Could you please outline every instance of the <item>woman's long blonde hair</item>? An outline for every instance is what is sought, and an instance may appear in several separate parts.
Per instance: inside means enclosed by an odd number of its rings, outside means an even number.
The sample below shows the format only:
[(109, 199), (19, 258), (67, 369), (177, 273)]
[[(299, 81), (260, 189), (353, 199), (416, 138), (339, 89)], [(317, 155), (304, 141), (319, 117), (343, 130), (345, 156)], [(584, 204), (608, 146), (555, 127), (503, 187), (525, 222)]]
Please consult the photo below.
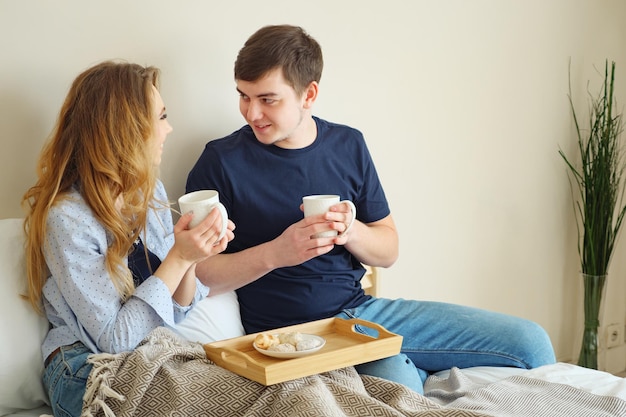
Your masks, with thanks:
[(107, 61), (87, 69), (75, 79), (62, 106), (55, 128), (42, 150), (37, 167), (38, 181), (25, 194), (22, 202), (27, 211), (24, 226), (26, 234), (26, 264), (28, 284), (27, 298), (38, 312), (42, 313), (42, 288), (49, 274), (44, 255), (48, 212), (53, 205), (67, 196), (75, 185), (95, 217), (106, 229), (109, 239), (105, 261), (112, 280), (122, 299), (126, 300), (134, 291), (132, 276), (124, 261), (133, 243), (146, 224), (147, 212), (154, 191), (157, 175), (150, 143), (154, 131), (153, 86), (158, 87), (159, 72), (157, 68), (122, 62)]

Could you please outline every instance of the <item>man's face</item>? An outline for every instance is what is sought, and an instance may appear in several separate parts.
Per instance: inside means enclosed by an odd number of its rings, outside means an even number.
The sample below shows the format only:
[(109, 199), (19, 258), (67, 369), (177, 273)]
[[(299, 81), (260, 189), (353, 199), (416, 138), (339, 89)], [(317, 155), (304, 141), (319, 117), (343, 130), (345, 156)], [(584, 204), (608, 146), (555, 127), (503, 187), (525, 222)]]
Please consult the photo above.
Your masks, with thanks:
[(307, 145), (310, 139), (307, 134), (309, 123), (303, 122), (308, 114), (310, 106), (307, 100), (307, 92), (297, 96), (295, 91), (284, 79), (281, 68), (269, 72), (259, 80), (253, 82), (236, 80), (237, 88), (240, 95), (239, 105), (241, 113), (253, 130), (258, 141), (267, 145), (273, 144), (283, 148), (300, 148)]

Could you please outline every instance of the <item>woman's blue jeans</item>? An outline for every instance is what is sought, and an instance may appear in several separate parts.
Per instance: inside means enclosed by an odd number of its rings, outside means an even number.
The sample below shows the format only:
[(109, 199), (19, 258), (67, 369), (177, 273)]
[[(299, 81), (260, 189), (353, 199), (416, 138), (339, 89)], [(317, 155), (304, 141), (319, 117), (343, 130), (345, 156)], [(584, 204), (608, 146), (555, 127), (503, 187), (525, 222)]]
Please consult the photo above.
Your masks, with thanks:
[(49, 397), (51, 407), (55, 417), (79, 417), (82, 411), (83, 399), (86, 389), (87, 380), (93, 365), (87, 363), (87, 358), (92, 352), (80, 342), (71, 345), (61, 347), (60, 352), (56, 354), (44, 370), (43, 379), (43, 383)]
[(538, 324), (521, 318), (474, 308), (437, 302), (396, 299), (372, 298), (356, 308), (345, 310), (336, 317), (345, 318), (358, 318), (380, 324), (389, 331), (404, 336), (400, 355), (356, 366), (359, 373), (376, 376), (404, 384), (419, 393), (423, 393), (423, 383), (430, 373), (454, 367), (490, 366), (513, 367), (528, 369), (555, 362), (555, 357), (549, 336)]

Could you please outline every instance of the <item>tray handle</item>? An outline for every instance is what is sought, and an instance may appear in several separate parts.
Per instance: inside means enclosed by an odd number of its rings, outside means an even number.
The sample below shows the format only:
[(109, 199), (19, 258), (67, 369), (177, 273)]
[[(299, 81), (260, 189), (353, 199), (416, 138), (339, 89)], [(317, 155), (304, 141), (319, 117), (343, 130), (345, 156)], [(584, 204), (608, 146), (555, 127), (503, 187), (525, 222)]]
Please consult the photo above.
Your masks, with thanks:
[(246, 369), (250, 366), (260, 368), (262, 365), (245, 353), (241, 352), (237, 350), (224, 347), (220, 348), (212, 348), (213, 353), (218, 355), (221, 360), (234, 366), (242, 369)]
[[(355, 325), (360, 325), (364, 327), (370, 328), (378, 331), (378, 335), (377, 339), (386, 338), (396, 336), (396, 334), (390, 332), (384, 327), (380, 324), (364, 320), (357, 318), (352, 318), (350, 319), (342, 320), (339, 322), (343, 326), (349, 327), (350, 332), (361, 334), (355, 330)], [(373, 336), (369, 337), (377, 338)]]

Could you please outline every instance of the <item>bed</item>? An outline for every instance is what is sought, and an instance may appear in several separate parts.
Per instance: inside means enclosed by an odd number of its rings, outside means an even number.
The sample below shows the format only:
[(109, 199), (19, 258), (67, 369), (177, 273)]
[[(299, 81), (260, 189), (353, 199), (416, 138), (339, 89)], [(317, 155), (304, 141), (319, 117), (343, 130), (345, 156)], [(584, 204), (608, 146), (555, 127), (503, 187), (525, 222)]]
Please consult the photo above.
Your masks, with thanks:
[[(156, 328), (136, 351), (117, 355), (93, 355), (94, 371), (91, 376), (84, 415), (103, 416), (108, 409), (116, 415), (170, 415), (169, 406), (180, 415), (227, 416), (318, 416), (374, 415), (387, 416), (569, 416), (626, 416), (626, 383), (623, 378), (565, 363), (559, 363), (531, 370), (481, 367), (460, 370), (455, 368), (431, 376), (425, 386), (425, 396), (421, 396), (398, 384), (372, 377), (361, 377), (350, 367), (266, 387), (230, 372), (208, 361), (201, 345), (207, 341), (197, 329), (199, 322), (216, 338), (236, 337), (241, 333), (236, 314), (226, 314), (237, 304), (232, 293), (205, 302), (183, 327), (176, 329)], [(42, 371), (40, 344), (47, 331), (47, 320), (35, 314), (20, 296), (25, 290), (22, 227), (22, 219), (2, 219), (0, 223), (0, 306), (2, 341), (0, 345), (0, 416), (39, 416), (51, 413), (40, 379)]]

